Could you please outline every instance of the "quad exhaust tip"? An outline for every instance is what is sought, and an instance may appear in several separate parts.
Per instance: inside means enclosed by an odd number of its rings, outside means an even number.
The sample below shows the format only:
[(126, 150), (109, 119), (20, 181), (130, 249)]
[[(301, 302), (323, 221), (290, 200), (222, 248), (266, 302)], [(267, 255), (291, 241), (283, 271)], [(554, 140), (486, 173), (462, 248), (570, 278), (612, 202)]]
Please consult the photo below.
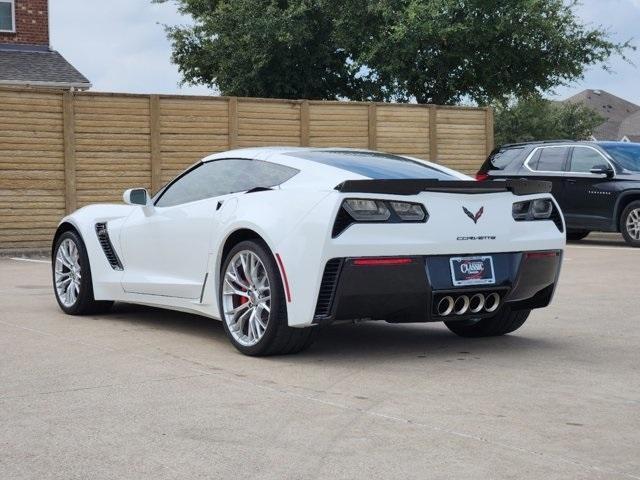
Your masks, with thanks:
[(485, 301), (484, 310), (489, 313), (496, 311), (500, 305), (500, 303), (501, 299), (499, 294), (494, 292), (486, 297)]
[(469, 312), (474, 314), (481, 312), (485, 305), (485, 295), (479, 293), (472, 296), (470, 300), (469, 308)]
[(452, 296), (445, 296), (438, 302), (437, 307), (437, 311), (440, 316), (447, 316), (451, 314), (454, 308), (454, 304), (455, 304), (454, 300)]
[(475, 294), (470, 297), (467, 295), (462, 295), (455, 297), (448, 295), (441, 298), (437, 304), (436, 309), (439, 316), (445, 317), (452, 314), (460, 316), (467, 314), (477, 314), (482, 312), (489, 313), (495, 312), (499, 307), (501, 303), (501, 298), (499, 294), (495, 292), (487, 295), (480, 293)]
[(454, 313), (457, 315), (464, 315), (468, 311), (470, 303), (470, 299), (466, 294), (461, 296), (457, 297), (454, 303)]

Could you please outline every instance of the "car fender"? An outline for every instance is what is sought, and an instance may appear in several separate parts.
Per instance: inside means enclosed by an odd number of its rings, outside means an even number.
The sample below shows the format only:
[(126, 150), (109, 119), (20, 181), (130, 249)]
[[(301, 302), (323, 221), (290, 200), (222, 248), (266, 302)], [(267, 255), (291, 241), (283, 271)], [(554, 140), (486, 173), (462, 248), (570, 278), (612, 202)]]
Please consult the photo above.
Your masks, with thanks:
[(625, 201), (630, 197), (635, 197), (640, 200), (640, 189), (629, 189), (621, 192), (616, 200), (614, 208), (614, 215), (612, 219), (612, 225), (613, 229), (617, 231), (619, 228), (619, 219), (623, 209), (623, 205), (629, 202)]
[[(218, 316), (219, 311), (217, 293), (222, 280), (221, 271), (223, 260), (223, 252), (226, 242), (232, 234), (240, 230), (249, 230), (255, 232), (265, 243), (275, 257), (280, 256), (279, 266), (283, 284), (289, 283), (291, 298), (294, 298), (293, 292), (299, 287), (289, 282), (289, 263), (295, 261), (286, 239), (295, 238), (297, 243), (306, 244), (305, 233), (301, 230), (301, 226), (312, 211), (328, 196), (338, 192), (330, 191), (311, 192), (301, 189), (276, 189), (260, 192), (247, 193), (234, 198), (227, 207), (221, 207), (221, 226), (212, 243), (211, 260), (209, 273), (215, 280), (215, 299), (208, 298), (216, 307), (211, 315)], [(326, 224), (322, 224), (317, 227), (318, 232), (326, 232)]]
[(120, 252), (119, 237), (119, 225), (136, 207), (128, 205), (106, 204), (97, 204), (84, 207), (63, 218), (58, 225), (70, 224), (78, 231), (84, 243), (87, 253), (91, 270), (95, 300), (108, 300), (121, 298), (123, 292), (120, 282), (122, 272), (111, 267), (99, 242), (95, 227), (96, 223), (108, 223), (111, 242), (116, 252)]

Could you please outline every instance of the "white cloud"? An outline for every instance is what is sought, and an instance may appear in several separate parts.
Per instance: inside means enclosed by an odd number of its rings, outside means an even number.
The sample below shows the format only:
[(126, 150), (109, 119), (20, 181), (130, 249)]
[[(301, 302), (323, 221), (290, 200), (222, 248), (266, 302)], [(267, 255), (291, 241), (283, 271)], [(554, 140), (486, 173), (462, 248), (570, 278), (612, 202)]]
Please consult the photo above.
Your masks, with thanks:
[(180, 79), (177, 67), (170, 62), (171, 48), (161, 24), (185, 23), (189, 20), (181, 17), (173, 4), (154, 5), (148, 0), (111, 0), (107, 2), (95, 0), (50, 0), (51, 45), (62, 54), (92, 82), (95, 90), (142, 93), (188, 93), (209, 94), (213, 92), (203, 87), (178, 87)]
[[(567, 87), (558, 88), (556, 97), (560, 99), (565, 98), (587, 88), (605, 90), (640, 105), (640, 50), (627, 52), (628, 58), (634, 65), (627, 62), (618, 56), (611, 58), (607, 65), (612, 72), (604, 71), (601, 65), (590, 67), (585, 74), (585, 78)], [(613, 39), (619, 42), (630, 40), (640, 48), (640, 38), (634, 38), (638, 33), (637, 27), (640, 23), (640, 0), (586, 0), (578, 7), (577, 12), (586, 23), (592, 26), (602, 26), (610, 32)]]

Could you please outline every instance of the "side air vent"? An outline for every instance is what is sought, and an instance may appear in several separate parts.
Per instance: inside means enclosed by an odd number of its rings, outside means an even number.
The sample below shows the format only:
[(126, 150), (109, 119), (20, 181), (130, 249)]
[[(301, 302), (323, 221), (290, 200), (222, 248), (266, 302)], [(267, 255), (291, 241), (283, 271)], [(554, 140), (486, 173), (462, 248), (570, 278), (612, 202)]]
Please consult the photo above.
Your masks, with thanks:
[(325, 268), (319, 292), (315, 313), (315, 318), (321, 318), (330, 316), (334, 297), (343, 260), (338, 258), (327, 261)]
[(107, 229), (106, 223), (97, 223), (95, 227), (98, 238), (105, 255), (109, 263), (114, 270), (122, 271), (123, 267), (111, 243)]
[(550, 218), (555, 224), (560, 232), (564, 232), (562, 217), (560, 212), (554, 205), (553, 208), (552, 214)]
[(335, 220), (332, 232), (332, 237), (335, 238), (341, 234), (347, 228), (354, 222), (353, 218), (349, 214), (344, 207), (341, 207), (339, 211)]

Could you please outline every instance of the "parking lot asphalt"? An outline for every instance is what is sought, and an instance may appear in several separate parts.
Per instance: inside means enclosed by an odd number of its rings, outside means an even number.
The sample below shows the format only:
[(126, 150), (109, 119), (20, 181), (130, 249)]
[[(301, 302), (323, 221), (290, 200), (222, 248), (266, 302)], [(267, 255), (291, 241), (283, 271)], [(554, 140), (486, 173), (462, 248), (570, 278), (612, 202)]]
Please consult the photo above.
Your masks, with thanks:
[(567, 247), (560, 285), (552, 307), (534, 312), (523, 328), (508, 337), (466, 340), (450, 334), (442, 324), (394, 325), (376, 322), (329, 327), (310, 351), (294, 356), (261, 359), (241, 356), (228, 344), (220, 323), (197, 316), (119, 304), (111, 314), (73, 318), (59, 312), (50, 287), (49, 264), (0, 258), (0, 479), (175, 479), (256, 478), (265, 479), (368, 478), (439, 479), (640, 479), (640, 308), (638, 292), (640, 252), (604, 235)]

